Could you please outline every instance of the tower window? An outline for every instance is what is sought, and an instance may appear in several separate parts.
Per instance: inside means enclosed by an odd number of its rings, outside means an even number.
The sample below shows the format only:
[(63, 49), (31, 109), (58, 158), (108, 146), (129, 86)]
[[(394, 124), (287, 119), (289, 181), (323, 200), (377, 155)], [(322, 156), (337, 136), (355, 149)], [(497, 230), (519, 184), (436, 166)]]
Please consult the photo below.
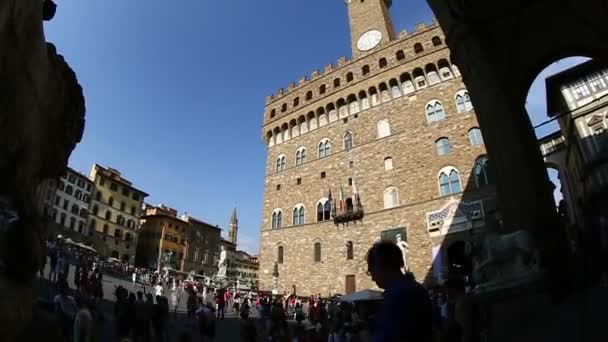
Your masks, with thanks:
[(441, 103), (440, 102), (435, 100), (427, 104), (426, 110), (427, 120), (429, 123), (439, 121), (445, 119), (445, 112)]
[(302, 179), (301, 178), (297, 178), (296, 183), (298, 184), (296, 185), (301, 185), (302, 181)]
[(312, 91), (308, 91), (306, 94), (306, 99), (307, 101), (311, 100), (313, 95)]
[(379, 61), (379, 67), (382, 68), (386, 67), (388, 64), (386, 58), (381, 58)]
[(277, 263), (282, 264), (283, 264), (284, 260), (284, 248), (283, 246), (279, 246), (278, 248), (277, 257)]
[(414, 52), (417, 54), (421, 53), (425, 50), (424, 49), (421, 43), (416, 43), (414, 46)]
[(281, 108), (281, 112), (286, 112), (287, 110), (287, 105), (288, 104), (284, 103)]
[(347, 260), (353, 260), (354, 258), (354, 252), (353, 243), (352, 241), (348, 241), (346, 245), (347, 249)]
[(281, 185), (279, 184), (276, 185), (276, 189), (277, 191), (281, 190)]
[(454, 168), (450, 168), (445, 171), (442, 171), (439, 176), (440, 195), (443, 196), (449, 195), (461, 192), (461, 185), (458, 171)]
[(405, 54), (403, 50), (398, 50), (400, 51), (397, 51), (396, 55), (396, 59), (399, 61), (403, 60), (404, 58), (405, 60)]
[(440, 37), (436, 36), (435, 35), (432, 39), (432, 43), (434, 47), (442, 45), (442, 41)]
[(353, 81), (354, 77), (352, 72), (348, 72), (346, 76), (347, 82), (349, 82)]
[(319, 93), (321, 94), (325, 94), (326, 90), (326, 86), (327, 85), (323, 84), (319, 87)]
[(324, 171), (322, 171), (320, 175), (321, 180), (322, 179), (326, 178), (326, 172)]
[(362, 68), (362, 73), (364, 76), (369, 74), (370, 73), (370, 69), (369, 65), (364, 65)]
[(346, 132), (343, 139), (344, 143), (344, 149), (347, 150), (347, 151), (352, 149), (353, 147), (353, 136), (351, 132)]
[(351, 186), (353, 185), (353, 179), (354, 178), (350, 177), (348, 179), (348, 185)]
[(469, 130), (469, 137), (471, 145), (475, 146), (476, 145), (482, 145), (484, 144), (482, 134), (480, 129), (478, 128), (473, 128)]
[(321, 244), (320, 242), (316, 242), (314, 245), (314, 262), (321, 262)]
[(334, 88), (336, 88), (340, 87), (340, 80), (339, 78), (335, 78), (333, 84), (334, 84)]
[(384, 166), (385, 170), (392, 170), (393, 168), (393, 161), (391, 157), (386, 157), (384, 160)]
[(451, 146), (449, 142), (449, 139), (444, 137), (437, 140), (435, 144), (436, 144), (437, 154), (440, 156), (449, 154), (451, 151)]
[(299, 105), (299, 97), (295, 97), (297, 98), (294, 98), (293, 102), (293, 106), (295, 107)]

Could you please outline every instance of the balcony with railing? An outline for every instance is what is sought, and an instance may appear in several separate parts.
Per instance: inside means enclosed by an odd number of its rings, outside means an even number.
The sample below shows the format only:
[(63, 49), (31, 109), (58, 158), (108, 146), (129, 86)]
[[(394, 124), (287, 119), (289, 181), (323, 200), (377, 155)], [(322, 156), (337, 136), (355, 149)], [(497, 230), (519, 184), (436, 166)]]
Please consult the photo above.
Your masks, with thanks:
[(347, 225), (351, 222), (362, 221), (365, 214), (364, 208), (359, 199), (347, 198), (342, 207), (337, 208), (334, 206), (332, 214), (335, 225), (345, 224)]

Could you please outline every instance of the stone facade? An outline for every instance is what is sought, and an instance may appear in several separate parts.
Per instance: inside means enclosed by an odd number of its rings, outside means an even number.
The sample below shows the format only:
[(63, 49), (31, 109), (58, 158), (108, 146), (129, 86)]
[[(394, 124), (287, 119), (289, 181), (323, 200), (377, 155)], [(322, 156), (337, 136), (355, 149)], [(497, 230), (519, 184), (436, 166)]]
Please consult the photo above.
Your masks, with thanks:
[(139, 219), (141, 215), (144, 198), (149, 195), (134, 187), (131, 182), (121, 176), (120, 171), (94, 164), (91, 171), (90, 178), (95, 187), (95, 194), (90, 206), (91, 212), (89, 219), (89, 231), (93, 233), (94, 246), (102, 256), (118, 258), (134, 264), (139, 226)]
[(218, 227), (186, 215), (182, 215), (181, 219), (189, 224), (186, 234), (186, 251), (183, 263), (183, 270), (187, 272), (194, 270), (197, 274), (201, 274), (207, 276), (214, 276), (217, 272), (217, 256), (219, 252), (221, 236), (221, 229)]
[[(406, 33), (374, 50), (351, 61), (341, 58), (337, 67), (327, 66), (323, 75), (315, 71), (311, 78), (292, 85), (267, 99), (263, 131), (268, 150), (261, 236), (260, 271), (260, 289), (270, 290), (273, 282), (274, 264), (278, 262), (278, 292), (289, 290), (295, 285), (299, 294), (319, 293), (326, 295), (374, 287), (366, 272), (365, 255), (370, 246), (381, 238), (382, 233), (399, 228), (407, 245), (408, 266), (418, 279), (433, 282), (435, 278), (429, 277), (435, 249), (441, 247), (435, 262), (438, 268), (445, 268), (448, 263), (445, 251), (450, 240), (461, 240), (467, 226), (483, 227), (483, 215), (494, 210), (494, 187), (487, 180), (478, 186), (474, 171), (476, 162), (487, 153), (482, 143), (472, 144), (469, 131), (479, 126), (470, 104), (456, 103), (456, 96), (468, 97), (458, 69), (450, 63), (450, 52), (444, 44), (444, 34), (435, 23), (429, 26), (419, 24), (415, 33)], [(361, 221), (338, 225), (330, 220), (318, 222), (317, 205), (327, 199), (330, 189), (335, 203), (341, 186), (349, 198), (356, 197), (351, 183), (355, 184), (365, 215)], [(476, 224), (472, 217), (464, 217), (457, 204), (453, 212), (438, 223), (439, 231), (428, 216), (433, 212), (448, 212), (455, 202), (476, 203), (480, 206)], [(439, 178), (441, 172), (449, 173), (456, 169), (462, 191), (440, 192)], [(433, 121), (433, 115), (427, 115), (428, 105), (435, 106), (437, 100), (442, 105), (445, 118)], [(436, 144), (441, 138), (448, 138), (451, 152), (439, 156)], [(324, 158), (318, 146), (329, 139), (332, 151)], [(304, 208), (303, 221), (294, 218), (294, 208)], [(390, 19), (386, 16), (377, 26), (390, 25)], [(273, 221), (273, 213), (281, 212), (281, 222)], [(344, 139), (348, 131), (352, 136), (352, 145)], [(351, 18), (351, 24), (358, 25), (361, 18)], [(306, 159), (301, 160), (302, 147), (306, 149)], [(367, 27), (350, 29), (354, 32), (365, 31)], [(315, 252), (315, 243), (320, 243), (320, 251)], [(423, 50), (415, 49), (419, 43)]]

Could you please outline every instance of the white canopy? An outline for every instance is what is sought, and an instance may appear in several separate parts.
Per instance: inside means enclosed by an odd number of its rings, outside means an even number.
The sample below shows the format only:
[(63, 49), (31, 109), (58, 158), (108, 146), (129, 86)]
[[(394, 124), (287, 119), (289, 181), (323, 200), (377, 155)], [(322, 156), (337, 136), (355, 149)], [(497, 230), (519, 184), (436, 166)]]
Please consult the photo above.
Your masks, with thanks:
[(356, 292), (343, 296), (338, 300), (342, 301), (349, 302), (370, 301), (383, 300), (383, 292), (379, 291), (368, 289)]

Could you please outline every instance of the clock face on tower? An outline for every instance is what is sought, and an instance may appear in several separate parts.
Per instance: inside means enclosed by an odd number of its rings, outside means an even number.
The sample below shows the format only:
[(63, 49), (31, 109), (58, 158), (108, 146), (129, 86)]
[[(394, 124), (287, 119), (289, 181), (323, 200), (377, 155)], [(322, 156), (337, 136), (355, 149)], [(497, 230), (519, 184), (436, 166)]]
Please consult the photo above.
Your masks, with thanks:
[(382, 39), (382, 33), (377, 30), (370, 30), (363, 34), (359, 39), (357, 43), (357, 48), (361, 51), (367, 51), (372, 49), (378, 45)]

